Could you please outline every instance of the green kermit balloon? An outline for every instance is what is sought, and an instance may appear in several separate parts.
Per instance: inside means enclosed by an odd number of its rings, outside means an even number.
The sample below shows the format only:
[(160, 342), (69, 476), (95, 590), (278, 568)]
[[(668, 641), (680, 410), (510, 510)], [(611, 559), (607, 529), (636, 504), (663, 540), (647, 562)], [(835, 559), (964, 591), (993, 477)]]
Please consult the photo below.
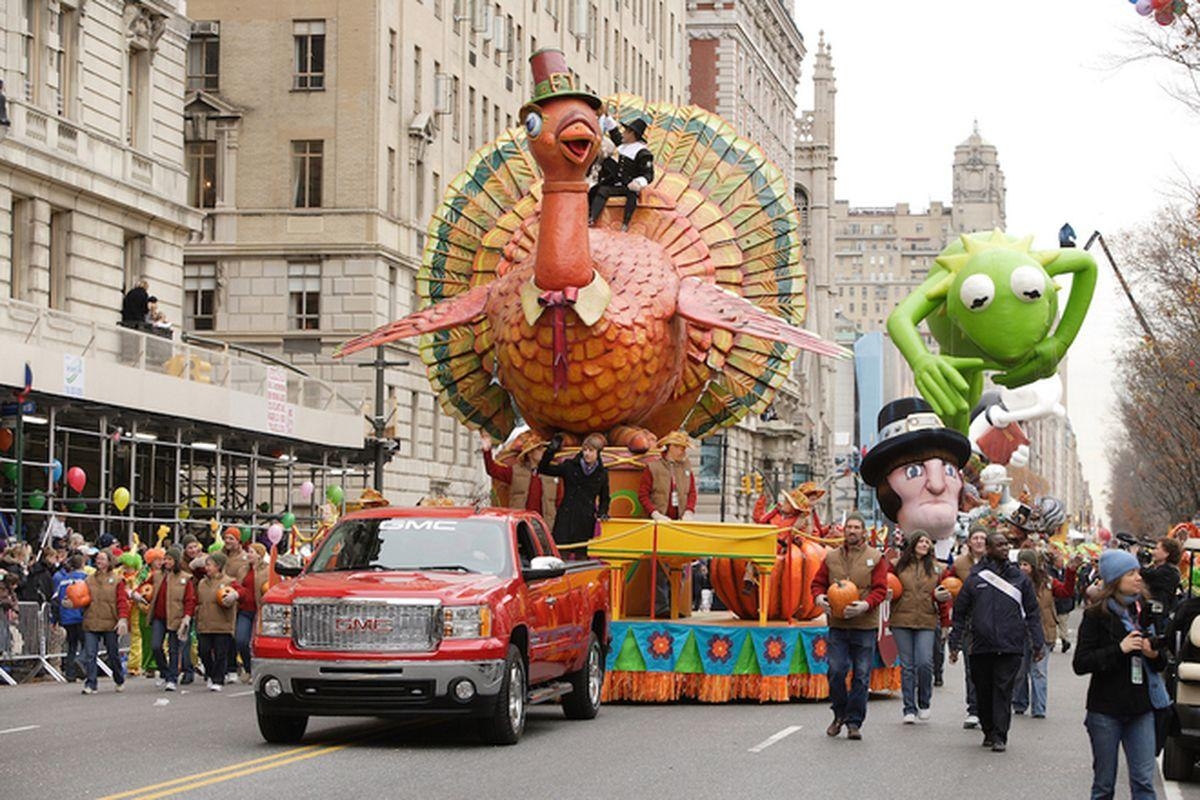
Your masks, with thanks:
[[(964, 234), (940, 253), (927, 279), (897, 306), (888, 318), (887, 331), (914, 372), (916, 388), (948, 426), (967, 433), (970, 411), (982, 396), (984, 371), (996, 371), (994, 382), (1011, 389), (1053, 376), (1080, 329), (1094, 293), (1098, 273), (1096, 262), (1087, 252), (1071, 248), (1033, 252), (1032, 237), (1018, 239), (998, 231)], [(1069, 297), (1059, 320), (1059, 291), (1054, 276), (1073, 274)], [(940, 346), (940, 355), (930, 352), (917, 329), (923, 319)]]

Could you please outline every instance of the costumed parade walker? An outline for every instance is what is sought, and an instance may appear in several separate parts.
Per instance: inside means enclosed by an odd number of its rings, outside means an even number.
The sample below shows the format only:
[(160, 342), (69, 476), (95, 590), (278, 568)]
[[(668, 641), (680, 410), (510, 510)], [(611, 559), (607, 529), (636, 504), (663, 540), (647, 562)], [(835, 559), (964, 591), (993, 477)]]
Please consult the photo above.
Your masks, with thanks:
[[(581, 550), (615, 564), (614, 609), (604, 695), (608, 699), (660, 701), (688, 697), (714, 701), (824, 696), (824, 628), (796, 626), (790, 613), (769, 619), (774, 582), (799, 597), (803, 588), (772, 579), (779, 557), (779, 532), (771, 525), (708, 524), (689, 519), (648, 520), (636, 491), (660, 439), (675, 431), (700, 439), (768, 407), (802, 349), (824, 356), (847, 357), (847, 351), (802, 329), (806, 303), (800, 219), (781, 170), (724, 119), (699, 107), (650, 102), (626, 93), (602, 99), (581, 89), (561, 51), (550, 49), (532, 54), (533, 96), (520, 111), (521, 124), (480, 149), (450, 184), (429, 225), (424, 261), (416, 283), (425, 308), (344, 344), (340, 356), (416, 336), (429, 378), (445, 411), (502, 443), (521, 421), (542, 440), (562, 437), (564, 458), (589, 434), (602, 433), (609, 444), (601, 453), (611, 482), (609, 516), (596, 531), (573, 531), (561, 541), (586, 540)], [(754, 620), (700, 620), (691, 614), (682, 565), (700, 558), (742, 558), (755, 563), (759, 599)], [(625, 197), (614, 197), (588, 226), (588, 175), (601, 150), (600, 108), (635, 135), (639, 178), (628, 183), (639, 202), (625, 225)], [(672, 621), (660, 620), (652, 598), (660, 569), (670, 574)], [(632, 173), (619, 150), (614, 174)], [(649, 620), (627, 616), (640, 609)]]

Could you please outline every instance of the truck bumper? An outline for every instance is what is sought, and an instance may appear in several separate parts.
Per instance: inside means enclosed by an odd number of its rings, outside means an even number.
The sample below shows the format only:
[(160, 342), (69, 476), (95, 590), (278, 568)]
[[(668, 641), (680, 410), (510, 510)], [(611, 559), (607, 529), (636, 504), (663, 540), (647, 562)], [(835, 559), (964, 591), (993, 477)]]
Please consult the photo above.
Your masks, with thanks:
[[(442, 714), (466, 716), (491, 716), (504, 680), (504, 660), (464, 661), (369, 661), (254, 658), (254, 687), (261, 708), (274, 714), (317, 716), (395, 716)], [(462, 681), (469, 681), (474, 690), (466, 700), (460, 699), (455, 690)]]

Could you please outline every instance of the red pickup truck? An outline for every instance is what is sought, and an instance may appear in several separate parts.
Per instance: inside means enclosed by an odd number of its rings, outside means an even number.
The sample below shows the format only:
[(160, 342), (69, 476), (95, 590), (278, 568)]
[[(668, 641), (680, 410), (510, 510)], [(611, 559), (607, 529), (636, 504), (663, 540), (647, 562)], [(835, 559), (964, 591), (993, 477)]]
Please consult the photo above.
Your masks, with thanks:
[(522, 735), (527, 706), (560, 698), (567, 718), (588, 720), (598, 714), (610, 619), (608, 569), (597, 562), (563, 562), (539, 514), (503, 509), (383, 507), (347, 515), (334, 527), (305, 568), (281, 563), (276, 570), (293, 578), (271, 588), (263, 597), (253, 644), (255, 694), (260, 733), (268, 742), (299, 742), (311, 716), (380, 716), (445, 714), (478, 717), (483, 738), (490, 743), (513, 744)]

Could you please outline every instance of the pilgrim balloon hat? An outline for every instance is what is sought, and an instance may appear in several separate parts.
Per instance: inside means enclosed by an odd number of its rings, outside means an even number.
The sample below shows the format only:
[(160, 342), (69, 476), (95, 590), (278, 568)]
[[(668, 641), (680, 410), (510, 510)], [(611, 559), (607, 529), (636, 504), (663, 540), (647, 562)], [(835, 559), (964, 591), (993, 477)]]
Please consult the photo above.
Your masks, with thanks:
[(910, 397), (891, 401), (882, 408), (877, 417), (878, 441), (863, 458), (860, 471), (862, 479), (873, 488), (879, 486), (891, 470), (923, 452), (946, 455), (959, 469), (965, 465), (971, 454), (970, 441), (961, 432), (947, 427), (923, 398)]

